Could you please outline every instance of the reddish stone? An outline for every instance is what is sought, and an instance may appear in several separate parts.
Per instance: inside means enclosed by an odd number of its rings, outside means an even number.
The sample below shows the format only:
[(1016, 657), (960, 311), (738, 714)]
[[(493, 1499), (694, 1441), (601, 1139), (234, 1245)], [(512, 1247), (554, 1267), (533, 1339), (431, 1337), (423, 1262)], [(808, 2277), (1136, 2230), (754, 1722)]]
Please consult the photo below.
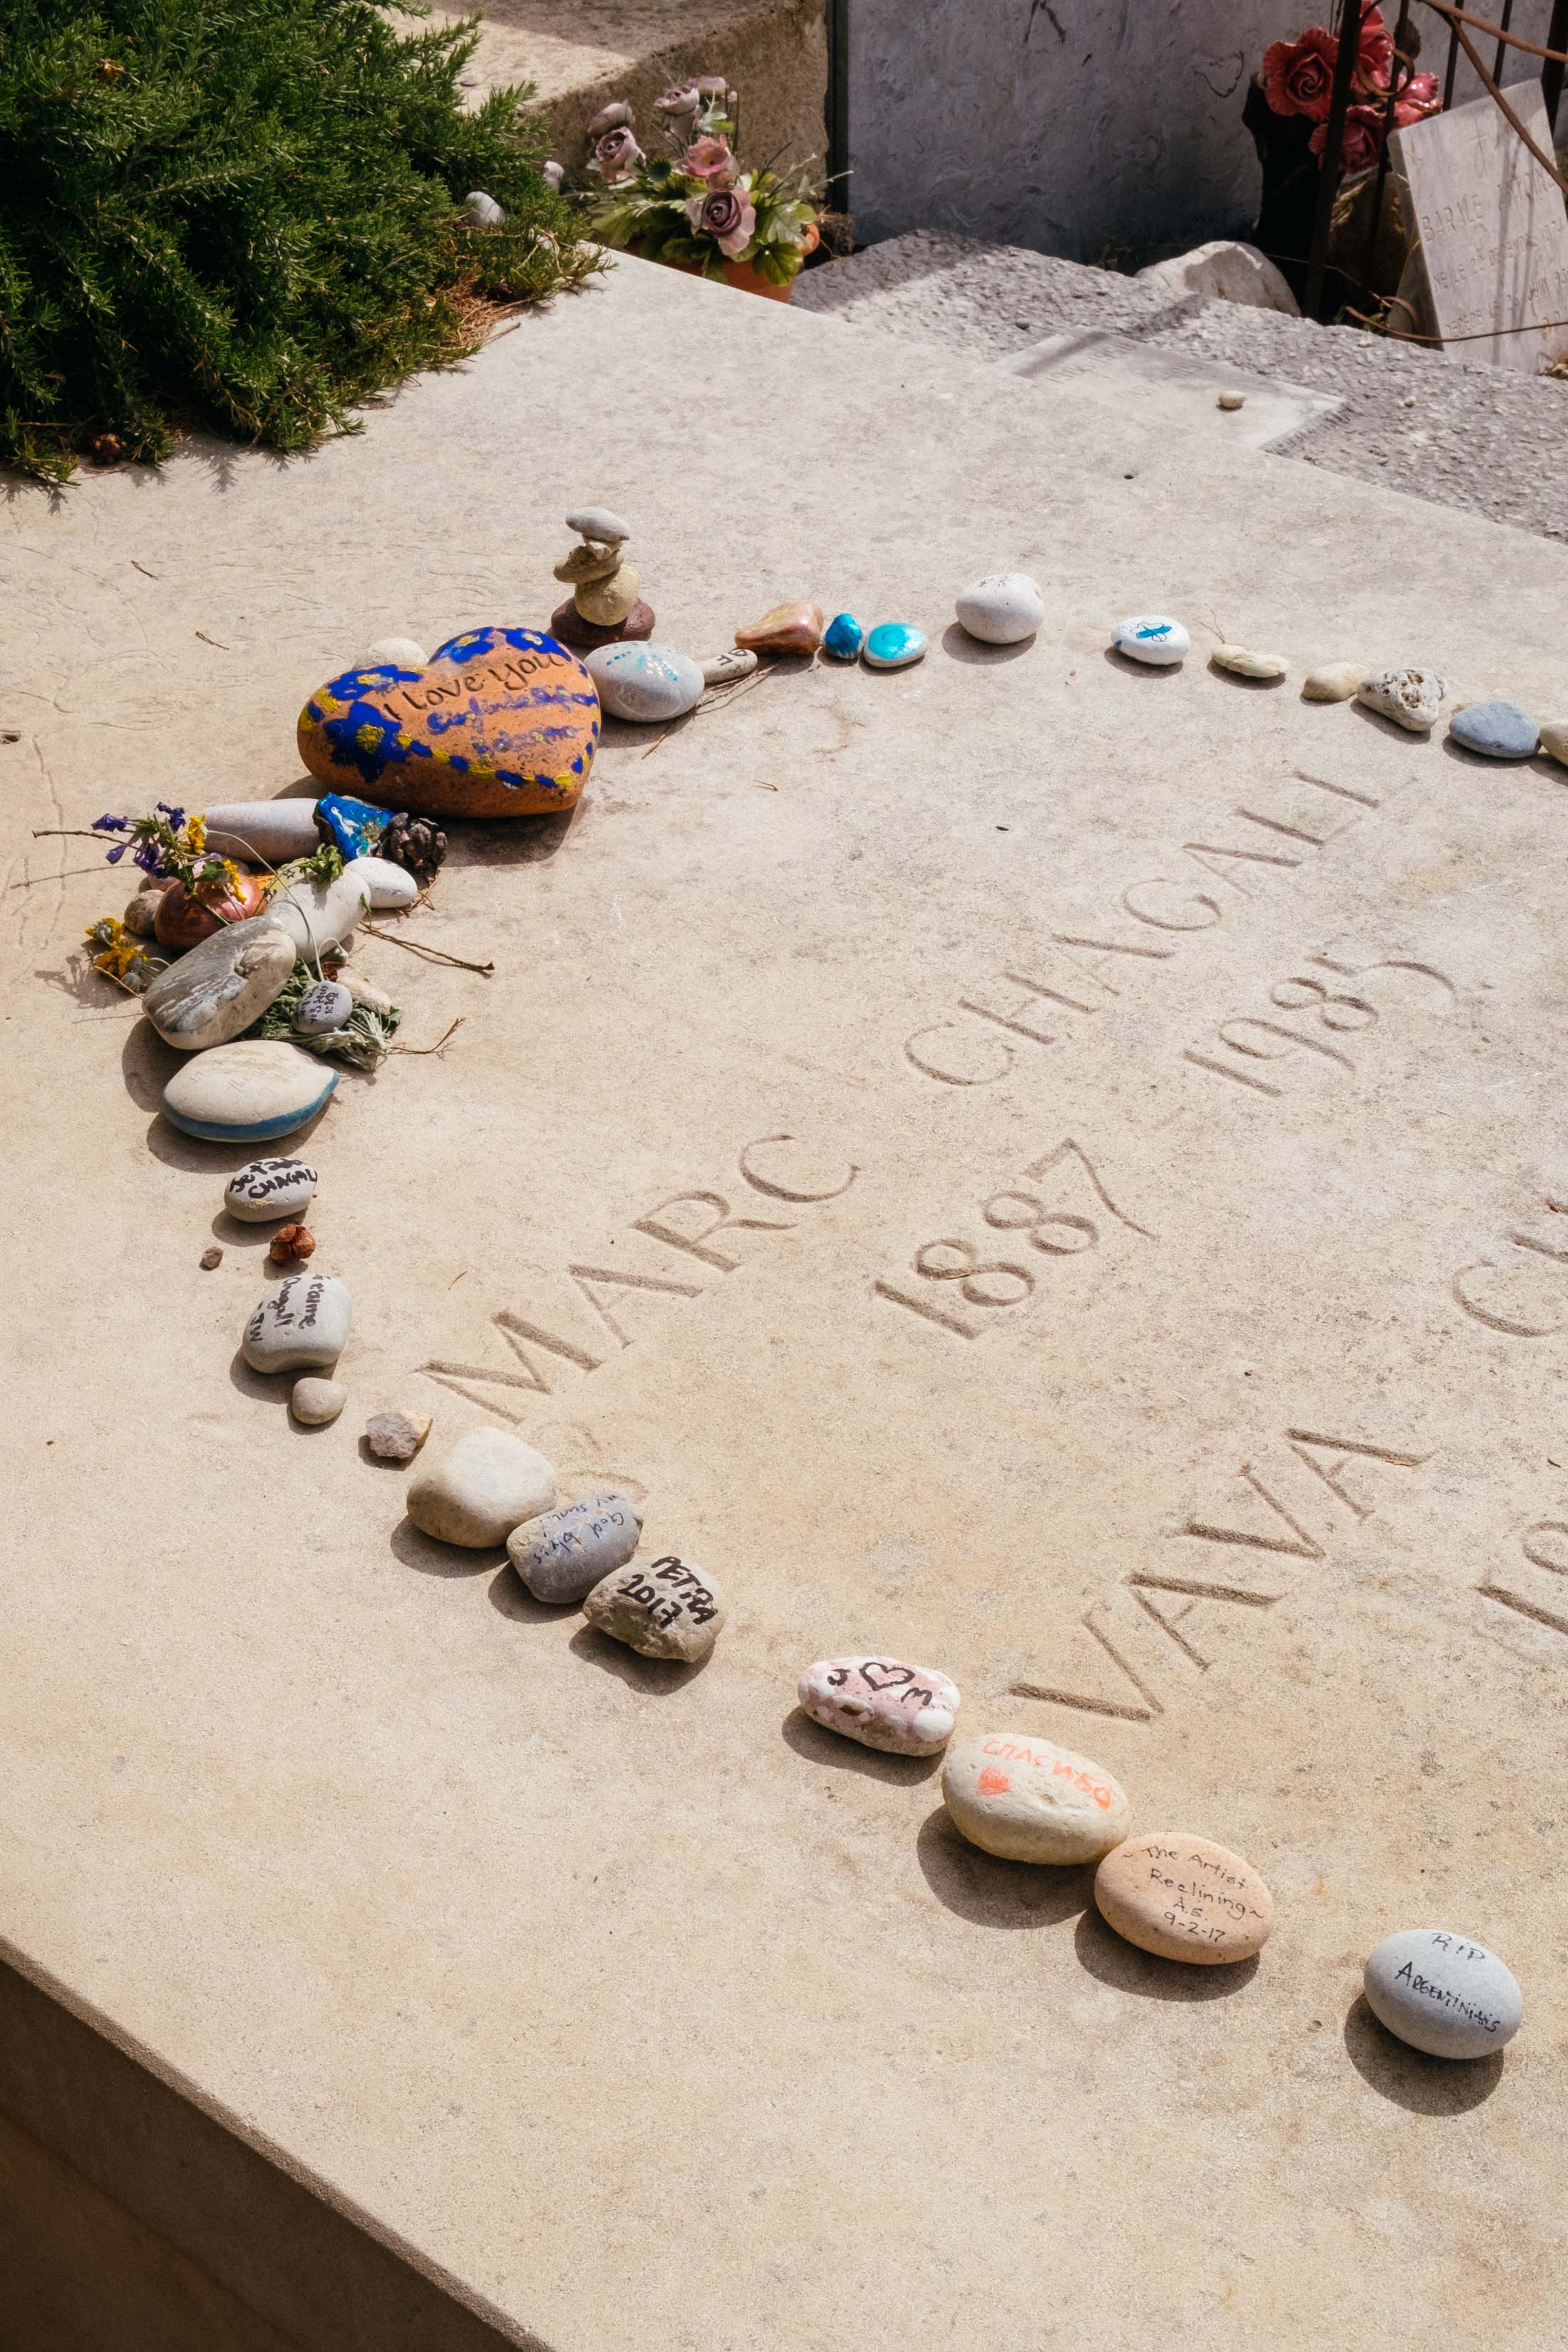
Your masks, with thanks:
[(155, 917), (155, 935), (160, 944), (178, 950), (189, 949), (217, 931), (222, 924), (238, 921), (261, 913), (268, 896), (261, 877), (241, 869), (237, 890), (225, 895), (218, 884), (209, 884), (195, 898), (179, 883), (171, 884), (164, 891)]
[(655, 614), (646, 602), (638, 599), (623, 623), (616, 625), (595, 625), (584, 618), (570, 597), (551, 614), (550, 633), (580, 652), (626, 640), (645, 640), (651, 637), (655, 625)]

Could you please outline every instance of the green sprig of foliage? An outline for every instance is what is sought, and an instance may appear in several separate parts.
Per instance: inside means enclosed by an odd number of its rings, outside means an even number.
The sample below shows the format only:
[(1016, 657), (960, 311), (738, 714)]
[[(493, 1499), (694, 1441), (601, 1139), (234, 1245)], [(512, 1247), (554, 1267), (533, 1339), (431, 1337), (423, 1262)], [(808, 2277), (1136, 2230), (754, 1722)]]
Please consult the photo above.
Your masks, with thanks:
[[(105, 435), (143, 461), (164, 457), (178, 425), (199, 425), (283, 452), (308, 447), (331, 430), (355, 429), (352, 408), (416, 369), (460, 357), (482, 338), (486, 304), (541, 298), (601, 265), (578, 241), (574, 214), (537, 173), (542, 138), (521, 115), (528, 89), (499, 89), (465, 112), (457, 79), (477, 46), (476, 20), (399, 34), (368, 0), (10, 0), (0, 15), (0, 459), (41, 480), (68, 479), (77, 453)], [(508, 214), (501, 229), (478, 229), (462, 210), (471, 188), (490, 193)]]

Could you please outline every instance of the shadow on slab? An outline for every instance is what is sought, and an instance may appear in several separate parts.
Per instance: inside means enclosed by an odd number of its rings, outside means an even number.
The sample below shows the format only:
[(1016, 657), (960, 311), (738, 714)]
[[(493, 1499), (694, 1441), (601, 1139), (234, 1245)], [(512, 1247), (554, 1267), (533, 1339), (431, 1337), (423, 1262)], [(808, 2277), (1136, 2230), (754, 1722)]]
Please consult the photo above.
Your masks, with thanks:
[(966, 1842), (954, 1828), (944, 1807), (938, 1807), (923, 1821), (916, 1839), (917, 1860), (929, 1885), (941, 1902), (958, 1916), (976, 1924), (1001, 1929), (1037, 1928), (1058, 1924), (1081, 1911), (1091, 1902), (1092, 1867), (1058, 1868), (997, 1859)]
[(1531, 767), (1541, 755), (1539, 751), (1531, 753), (1490, 754), (1477, 751), (1446, 730), (1440, 739), (1441, 748), (1445, 754), (1460, 764), (1472, 769), (1495, 771)]
[(1113, 645), (1103, 649), (1102, 658), (1116, 673), (1145, 682), (1179, 677), (1184, 669), (1185, 658), (1180, 662), (1160, 665), (1145, 663), (1124, 654)]
[(608, 1672), (634, 1690), (643, 1695), (667, 1696), (684, 1687), (700, 1673), (708, 1659), (692, 1662), (667, 1661), (649, 1658), (586, 1624), (571, 1640), (568, 1646), (576, 1656)]
[(1375, 2017), (1363, 1995), (1358, 1995), (1347, 2014), (1342, 2032), (1347, 2053), (1359, 2074), (1378, 2094), (1411, 2113), (1436, 2116), (1462, 2115), (1484, 2102), (1498, 2088), (1504, 2068), (1504, 2051), (1469, 2061), (1447, 2060), (1417, 2051), (1389, 2032)]
[(953, 659), (967, 666), (987, 667), (1014, 660), (1035, 651), (1037, 641), (1037, 631), (1026, 638), (1004, 645), (994, 644), (975, 639), (955, 620), (946, 627), (940, 641), (942, 649)]
[(426, 1575), (449, 1580), (471, 1577), (496, 1569), (499, 1547), (471, 1548), (447, 1544), (426, 1536), (406, 1516), (392, 1531), (388, 1543), (396, 1559)]
[[(231, 1385), (243, 1395), (275, 1403), (286, 1409), (294, 1381), (306, 1375), (305, 1370), (261, 1373), (253, 1369), (245, 1359), (242, 1349), (237, 1349), (228, 1368)], [(310, 1368), (322, 1377), (332, 1378), (331, 1369)], [(247, 1307), (247, 1318), (252, 1309)]]
[(787, 1747), (811, 1763), (868, 1776), (896, 1785), (910, 1785), (927, 1780), (941, 1767), (942, 1756), (905, 1756), (871, 1749), (819, 1724), (797, 1706), (784, 1717), (780, 1731)]
[(547, 1603), (537, 1599), (522, 1582), (509, 1560), (498, 1571), (488, 1589), (488, 1597), (492, 1607), (504, 1617), (513, 1622), (530, 1624), (552, 1623), (579, 1607), (581, 1603)]
[(1256, 677), (1230, 669), (1211, 655), (1207, 665), (1210, 675), (1222, 679), (1233, 686), (1251, 691), (1271, 692), (1287, 685), (1289, 680), (1287, 676), (1272, 677)]
[(1088, 1973), (1114, 1989), (1147, 1999), (1193, 2004), (1223, 1999), (1246, 1988), (1258, 1973), (1258, 1957), (1221, 1966), (1203, 1966), (1148, 1954), (1118, 1936), (1105, 1923), (1090, 1901), (1074, 1933), (1079, 1959)]

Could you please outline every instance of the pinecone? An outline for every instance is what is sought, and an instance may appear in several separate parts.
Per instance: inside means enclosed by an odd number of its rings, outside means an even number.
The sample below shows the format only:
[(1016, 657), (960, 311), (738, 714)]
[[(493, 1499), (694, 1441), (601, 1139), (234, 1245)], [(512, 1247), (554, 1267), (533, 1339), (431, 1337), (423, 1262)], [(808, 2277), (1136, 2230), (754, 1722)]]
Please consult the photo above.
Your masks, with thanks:
[(410, 872), (422, 885), (432, 881), (447, 853), (447, 838), (444, 832), (430, 819), (402, 813), (395, 814), (381, 836), (375, 854)]

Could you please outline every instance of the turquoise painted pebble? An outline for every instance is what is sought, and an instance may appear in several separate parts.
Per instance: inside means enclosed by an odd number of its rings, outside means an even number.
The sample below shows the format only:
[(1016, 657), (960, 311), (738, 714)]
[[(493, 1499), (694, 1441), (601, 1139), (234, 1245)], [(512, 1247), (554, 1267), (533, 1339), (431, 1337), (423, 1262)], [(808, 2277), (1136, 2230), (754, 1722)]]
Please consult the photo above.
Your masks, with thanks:
[(928, 640), (924, 633), (910, 624), (889, 623), (874, 626), (866, 637), (863, 651), (865, 662), (872, 667), (892, 669), (909, 666), (921, 659), (926, 652)]
[(653, 641), (620, 641), (594, 649), (584, 661), (606, 713), (619, 719), (641, 723), (668, 722), (692, 709), (702, 695), (705, 684), (701, 666), (681, 652)]
[(1190, 650), (1190, 635), (1180, 622), (1164, 614), (1137, 614), (1120, 622), (1112, 633), (1112, 646), (1122, 655), (1148, 666), (1163, 667), (1179, 663)]
[(1471, 705), (1452, 714), (1447, 730), (1451, 738), (1468, 750), (1496, 759), (1521, 760), (1532, 757), (1540, 747), (1540, 732), (1534, 721), (1514, 702), (1500, 698)]
[(221, 1141), (264, 1141), (289, 1134), (306, 1124), (327, 1102), (338, 1084), (338, 1074), (307, 1053), (281, 1040), (242, 1039), (196, 1054), (170, 1078), (163, 1096), (163, 1111), (174, 1126), (196, 1137)]
[(866, 634), (860, 623), (850, 613), (843, 612), (835, 616), (825, 632), (822, 642), (824, 650), (837, 659), (851, 661), (858, 657), (864, 646)]

